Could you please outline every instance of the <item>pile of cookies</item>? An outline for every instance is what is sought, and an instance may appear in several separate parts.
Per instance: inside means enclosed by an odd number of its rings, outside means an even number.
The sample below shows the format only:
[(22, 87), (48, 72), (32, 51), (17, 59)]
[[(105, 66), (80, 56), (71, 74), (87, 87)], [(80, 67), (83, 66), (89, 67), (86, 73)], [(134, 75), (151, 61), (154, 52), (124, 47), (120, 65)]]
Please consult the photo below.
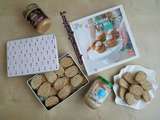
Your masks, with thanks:
[(137, 101), (139, 100), (143, 100), (145, 102), (149, 102), (151, 99), (151, 95), (150, 97), (149, 90), (153, 89), (152, 88), (152, 84), (147, 80), (147, 74), (141, 71), (134, 73), (132, 73), (128, 72), (124, 74), (120, 80), (118, 81), (119, 83), (119, 95), (121, 99), (125, 101), (128, 105), (132, 105), (133, 104)]
[(60, 59), (60, 69), (54, 72), (48, 72), (40, 75), (36, 75), (28, 82), (30, 86), (37, 96), (45, 106), (48, 109), (50, 109), (62, 101), (69, 96), (78, 89), (82, 86), (88, 82), (88, 81), (84, 75), (80, 70), (79, 67), (78, 67), (70, 56), (67, 55)]

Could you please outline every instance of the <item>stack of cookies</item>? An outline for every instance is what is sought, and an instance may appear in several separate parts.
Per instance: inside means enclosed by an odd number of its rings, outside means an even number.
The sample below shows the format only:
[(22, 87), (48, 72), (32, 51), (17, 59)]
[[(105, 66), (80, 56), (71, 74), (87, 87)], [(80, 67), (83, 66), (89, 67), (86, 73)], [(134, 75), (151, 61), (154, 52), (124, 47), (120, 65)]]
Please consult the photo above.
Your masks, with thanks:
[(149, 102), (151, 99), (151, 95), (150, 97), (149, 90), (153, 89), (152, 88), (152, 84), (147, 80), (147, 76), (146, 73), (142, 72), (143, 71), (139, 71), (135, 73), (128, 73), (130, 72), (125, 73), (122, 77), (118, 82), (119, 82), (119, 95), (122, 100), (123, 100), (129, 105), (135, 104), (135, 102), (139, 100), (143, 100), (145, 102)]
[(37, 96), (45, 106), (48, 109), (50, 109), (62, 101), (69, 96), (78, 89), (88, 82), (86, 78), (79, 68), (75, 63), (71, 57), (67, 55), (60, 59), (60, 65), (59, 70), (51, 72), (48, 72), (40, 75), (36, 75), (28, 82), (33, 91), (35, 92)]

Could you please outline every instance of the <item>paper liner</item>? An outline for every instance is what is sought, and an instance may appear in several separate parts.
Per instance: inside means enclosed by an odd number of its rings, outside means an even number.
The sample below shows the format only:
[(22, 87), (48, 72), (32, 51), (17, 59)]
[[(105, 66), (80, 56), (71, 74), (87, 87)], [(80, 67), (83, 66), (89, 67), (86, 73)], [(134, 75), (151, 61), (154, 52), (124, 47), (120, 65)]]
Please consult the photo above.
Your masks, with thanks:
[[(158, 82), (156, 80), (156, 75), (155, 71), (152, 70), (139, 65), (130, 65), (126, 66), (127, 67), (121, 69), (119, 73), (120, 74), (115, 75), (113, 79), (114, 79), (114, 83), (113, 90), (115, 94), (116, 98), (115, 96), (115, 102), (116, 104), (126, 106), (134, 109), (139, 110), (143, 108), (152, 101), (153, 98), (155, 97), (156, 91), (158, 87)], [(127, 72), (139, 72), (137, 71), (142, 71), (146, 73), (147, 75), (147, 80), (152, 84), (152, 88), (149, 92), (149, 93), (151, 97), (151, 101), (146, 103), (147, 102), (145, 102), (142, 100), (138, 100), (135, 104), (131, 105), (129, 105), (123, 100), (118, 96), (118, 92), (119, 88), (118, 81), (121, 77), (122, 79), (122, 75)]]

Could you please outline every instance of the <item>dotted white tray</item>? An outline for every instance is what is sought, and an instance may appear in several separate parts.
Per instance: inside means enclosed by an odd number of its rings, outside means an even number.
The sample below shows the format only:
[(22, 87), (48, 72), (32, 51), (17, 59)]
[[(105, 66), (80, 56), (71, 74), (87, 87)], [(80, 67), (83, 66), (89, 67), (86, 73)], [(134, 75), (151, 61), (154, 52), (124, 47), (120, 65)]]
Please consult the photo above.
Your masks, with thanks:
[(54, 34), (49, 35), (43, 35), (35, 37), (27, 38), (16, 40), (11, 41), (7, 42), (7, 63), (8, 77), (19, 76), (31, 74), (42, 73), (44, 72), (57, 70), (59, 67), (58, 57), (56, 39)]

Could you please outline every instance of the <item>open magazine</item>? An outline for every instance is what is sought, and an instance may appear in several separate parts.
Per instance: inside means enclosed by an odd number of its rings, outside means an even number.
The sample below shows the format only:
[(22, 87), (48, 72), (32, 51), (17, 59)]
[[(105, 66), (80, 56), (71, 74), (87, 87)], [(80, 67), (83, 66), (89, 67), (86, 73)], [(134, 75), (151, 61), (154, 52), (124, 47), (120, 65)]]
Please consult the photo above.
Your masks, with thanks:
[(88, 75), (92, 75), (93, 74), (101, 71), (129, 61), (139, 57), (139, 55), (135, 42), (134, 38), (129, 25), (128, 22), (124, 9), (122, 5), (117, 6), (97, 13), (80, 19), (72, 22), (70, 24), (72, 31), (73, 29), (75, 39), (80, 53), (82, 56), (83, 63), (84, 65)]

